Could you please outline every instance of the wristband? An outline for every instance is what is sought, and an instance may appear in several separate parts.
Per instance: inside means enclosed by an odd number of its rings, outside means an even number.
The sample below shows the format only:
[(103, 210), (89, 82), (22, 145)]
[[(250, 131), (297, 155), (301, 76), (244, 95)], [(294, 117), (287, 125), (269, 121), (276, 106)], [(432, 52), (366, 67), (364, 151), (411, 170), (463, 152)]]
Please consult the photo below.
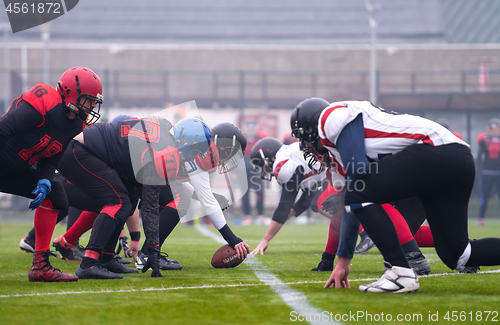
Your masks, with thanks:
[(139, 241), (141, 236), (140, 230), (139, 232), (130, 232), (130, 236), (132, 241)]
[(227, 224), (225, 226), (220, 229), (219, 230), (220, 233), (230, 246), (234, 248), (237, 244), (243, 241), (243, 240), (236, 236), (231, 230)]

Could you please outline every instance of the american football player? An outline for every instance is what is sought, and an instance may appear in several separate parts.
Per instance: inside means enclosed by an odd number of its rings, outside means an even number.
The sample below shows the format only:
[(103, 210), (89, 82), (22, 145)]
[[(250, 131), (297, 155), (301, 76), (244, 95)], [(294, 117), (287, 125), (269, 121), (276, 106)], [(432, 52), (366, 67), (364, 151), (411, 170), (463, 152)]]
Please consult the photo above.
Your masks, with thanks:
[[(285, 221), (294, 215), (299, 215), (306, 209), (311, 206), (315, 212), (319, 212), (331, 219), (328, 240), (320, 262), (312, 271), (332, 271), (334, 259), (338, 248), (342, 215), (344, 208), (343, 203), (334, 205), (333, 201), (343, 198), (343, 188), (346, 174), (344, 169), (334, 156), (330, 157), (326, 151), (319, 154), (301, 147), (299, 143), (294, 143), (288, 146), (281, 144), (277, 139), (267, 138), (257, 142), (251, 154), (253, 164), (261, 171), (262, 178), (270, 180), (273, 175), (283, 188), (280, 202), (273, 216), (273, 220), (262, 240), (251, 254), (264, 254), (271, 240), (281, 228)], [(430, 267), (418, 247), (403, 216), (393, 206), (386, 204), (384, 207), (397, 227), (399, 237), (411, 266), (421, 275), (430, 273)], [(401, 205), (402, 210), (407, 214), (406, 210), (418, 211), (418, 207), (412, 206), (408, 209)], [(294, 205), (296, 195), (301, 188), (304, 193)], [(302, 148), (306, 151), (306, 160), (305, 161)], [(423, 234), (426, 229), (422, 229)]]
[(29, 281), (41, 281), (54, 282), (79, 280), (76, 276), (65, 273), (52, 267), (49, 262), (49, 251), (50, 243), (59, 210), (67, 210), (68, 203), (62, 185), (52, 178), (66, 148), (74, 136), (82, 132), (85, 126), (92, 126), (100, 117), (99, 110), (103, 101), (101, 81), (97, 75), (88, 68), (75, 67), (65, 71), (60, 78), (56, 89), (50, 85), (39, 83), (13, 101), (8, 112), (0, 118), (0, 191), (33, 199), (29, 205), (30, 209), (36, 210), (34, 222), (37, 235), (34, 251), (33, 263), (28, 276)]
[[(239, 162), (243, 162), (242, 158), (247, 144), (245, 136), (240, 129), (231, 123), (225, 122), (214, 126), (211, 130), (211, 144), (205, 157), (198, 156), (193, 162), (197, 172), (179, 178), (187, 192), (199, 201), (203, 207), (203, 211), (223, 237), (237, 252), (240, 259), (245, 259), (250, 250), (247, 244), (233, 233), (226, 221), (223, 212), (228, 206), (228, 200), (221, 195), (213, 193), (210, 184), (209, 174), (217, 172), (221, 174), (227, 173), (236, 168)], [(160, 248), (188, 209), (179, 208), (177, 201), (172, 198), (169, 203), (161, 207), (160, 218)], [(141, 269), (148, 255), (147, 243), (146, 242), (138, 255), (136, 263), (137, 268)], [(179, 269), (177, 265), (181, 265), (175, 260), (171, 260), (161, 257), (161, 268), (166, 270)]]
[[(344, 216), (340, 245), (354, 246), (356, 242), (350, 239), (356, 237), (359, 227), (350, 225), (356, 223), (346, 219), (358, 219), (383, 255), (387, 268), (383, 276), (375, 283), (360, 286), (359, 291), (379, 293), (396, 293), (415, 292), (420, 288), (416, 272), (410, 268), (400, 244), (393, 223), (381, 205), (388, 202), (417, 197), (421, 202), (434, 237), (436, 251), (444, 263), (450, 268), (460, 270), (467, 266), (500, 265), (500, 250), (492, 250), (491, 247), (500, 247), (500, 238), (490, 238), (470, 241), (467, 232), (467, 207), (474, 180), (475, 168), (469, 146), (441, 125), (420, 117), (389, 112), (362, 101), (329, 102), (316, 98), (303, 101), (292, 111), (291, 124), (293, 134), (309, 146), (320, 150), (337, 151), (340, 155), (348, 176), (344, 203), (350, 214)], [(350, 287), (348, 278), (351, 256), (339, 254), (338, 263), (324, 287)], [(408, 220), (420, 218), (415, 216)]]
[(86, 130), (70, 144), (61, 161), (59, 171), (69, 182), (77, 187), (99, 207), (98, 214), (88, 211), (84, 218), (80, 217), (76, 224), (81, 220), (92, 224), (92, 232), (86, 250), (84, 259), (75, 272), (80, 279), (118, 279), (123, 277), (120, 273), (130, 273), (138, 271), (125, 266), (114, 259), (114, 250), (120, 233), (126, 220), (134, 211), (140, 196), (142, 205), (142, 215), (144, 231), (152, 251), (145, 270), (152, 269), (151, 277), (160, 277), (159, 266), (160, 255), (158, 233), (158, 224), (159, 220), (158, 205), (162, 187), (170, 187), (178, 193), (183, 193), (181, 185), (176, 181), (179, 171), (186, 174), (192, 171), (185, 168), (180, 164), (189, 163), (197, 156), (206, 153), (210, 144), (210, 135), (208, 127), (200, 120), (186, 121), (176, 141), (169, 131), (173, 127), (169, 121), (156, 117), (147, 118), (126, 120), (115, 124), (97, 124), (95, 128)]

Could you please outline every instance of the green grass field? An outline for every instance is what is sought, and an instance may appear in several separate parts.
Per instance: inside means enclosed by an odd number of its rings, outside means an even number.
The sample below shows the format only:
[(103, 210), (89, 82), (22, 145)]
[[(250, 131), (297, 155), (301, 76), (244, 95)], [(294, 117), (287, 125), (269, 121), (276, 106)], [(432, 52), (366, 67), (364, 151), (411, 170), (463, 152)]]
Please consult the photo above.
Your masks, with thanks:
[[(309, 323), (304, 319), (313, 315), (295, 313), (271, 287), (261, 282), (249, 265), (243, 264), (233, 269), (213, 269), (210, 264), (211, 257), (220, 244), (201, 234), (196, 228), (179, 225), (167, 241), (165, 250), (174, 258), (179, 260), (184, 267), (182, 271), (162, 271), (164, 278), (150, 278), (150, 273), (125, 275), (123, 280), (81, 280), (75, 283), (29, 283), (27, 276), (33, 256), (19, 250), (18, 243), (30, 228), (30, 223), (2, 222), (0, 228), (0, 324), (210, 324), (266, 324)], [(319, 262), (327, 237), (328, 223), (321, 219), (313, 225), (303, 226), (292, 224), (285, 226), (271, 244), (266, 255), (255, 257), (261, 264), (257, 270), (273, 274), (290, 288), (304, 295), (311, 306), (325, 319), (330, 317), (344, 324), (366, 323), (419, 324), (442, 324), (458, 322), (463, 324), (484, 323), (486, 319), (499, 321), (500, 303), (500, 273), (486, 273), (463, 275), (450, 270), (439, 260), (434, 249), (422, 249), (430, 263), (433, 274), (450, 274), (420, 278), (421, 290), (415, 294), (399, 295), (360, 294), (356, 289), (360, 283), (373, 282), (359, 279), (379, 278), (383, 271), (382, 258), (376, 249), (354, 259), (351, 269), (351, 289), (322, 289), (330, 273), (309, 271)], [(236, 234), (244, 239), (253, 249), (258, 243), (267, 227), (261, 226), (233, 227)], [(500, 222), (490, 221), (485, 228), (476, 228), (471, 221), (470, 232), (471, 239), (500, 235)], [(78, 264), (51, 257), (51, 263), (61, 270), (74, 273)], [(54, 236), (64, 233), (65, 225), (57, 225)], [(500, 269), (495, 267), (483, 267), (480, 272)], [(88, 234), (81, 241), (86, 244)]]

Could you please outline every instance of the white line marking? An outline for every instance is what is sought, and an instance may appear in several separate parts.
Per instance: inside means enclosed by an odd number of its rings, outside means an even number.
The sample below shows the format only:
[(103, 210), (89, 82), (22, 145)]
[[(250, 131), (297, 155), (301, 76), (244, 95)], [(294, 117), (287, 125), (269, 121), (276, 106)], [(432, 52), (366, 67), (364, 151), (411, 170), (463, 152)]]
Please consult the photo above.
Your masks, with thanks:
[[(270, 286), (283, 300), (294, 311), (298, 314), (309, 316), (312, 320), (309, 322), (312, 324), (322, 324), (326, 322), (321, 320), (323, 315), (321, 310), (312, 306), (308, 301), (306, 296), (302, 293), (291, 288), (273, 274), (265, 270), (267, 268), (253, 255), (248, 255), (248, 256), (244, 263), (248, 265), (259, 279), (266, 285)], [(202, 234), (213, 239), (219, 243), (224, 244), (228, 244), (220, 235), (217, 235), (206, 228), (202, 226), (196, 226), (196, 229)], [(330, 322), (334, 324), (341, 324), (336, 322)]]
[[(261, 286), (268, 285), (265, 283), (253, 283), (249, 284), (239, 284), (217, 285), (209, 285), (185, 287), (172, 287), (150, 288), (139, 289), (117, 290), (86, 291), (64, 291), (60, 292), (38, 293), (20, 294), (0, 295), (0, 298), (29, 297), (34, 296), (66, 295), (79, 294), (86, 294), (109, 293), (127, 293), (136, 292), (159, 291), (177, 290), (196, 289), (201, 289), (241, 287)], [(286, 282), (283, 283), (287, 285), (310, 284), (320, 283), (324, 284), (326, 280), (318, 280), (316, 281), (308, 281)], [(420, 277), (429, 277), (453, 275), (467, 276), (466, 274), (454, 273), (441, 273), (439, 274), (433, 274), (422, 276)], [(353, 279), (349, 282), (366, 281), (374, 281), (379, 279), (377, 278), (365, 278), (363, 279)], [(488, 271), (483, 271), (477, 273), (479, 274), (500, 273), (500, 270), (492, 270)]]

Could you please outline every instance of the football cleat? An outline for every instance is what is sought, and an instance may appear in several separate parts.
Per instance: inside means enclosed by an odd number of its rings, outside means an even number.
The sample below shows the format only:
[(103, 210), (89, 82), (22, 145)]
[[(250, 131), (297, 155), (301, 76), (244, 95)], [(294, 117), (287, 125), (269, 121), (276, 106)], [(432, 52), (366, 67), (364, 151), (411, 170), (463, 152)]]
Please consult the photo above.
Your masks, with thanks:
[(19, 246), (19, 248), (24, 251), (28, 253), (34, 253), (35, 251), (34, 252), (35, 243), (30, 241), (30, 240), (25, 237), (20, 241)]
[(129, 264), (133, 263), (133, 262), (127, 259), (122, 258), (120, 255), (116, 254), (115, 253), (114, 258), (115, 260), (122, 264)]
[(480, 267), (478, 266), (465, 266), (464, 268), (459, 271), (459, 273), (466, 274), (472, 274), (477, 273), (480, 269)]
[(321, 261), (319, 262), (318, 266), (310, 270), (313, 271), (333, 271), (335, 254), (334, 256), (326, 252), (323, 252)]
[(171, 260), (167, 258), (169, 254), (162, 252), (160, 254), (160, 270), (182, 270), (182, 265), (176, 260)]
[(386, 266), (386, 270), (380, 279), (373, 283), (369, 284), (364, 284), (359, 286), (359, 291), (373, 293), (411, 293), (419, 290), (419, 283), (417, 275), (413, 269), (395, 266), (391, 266), (388, 262), (384, 262)]
[(75, 273), (78, 277), (80, 279), (122, 279), (123, 275), (122, 274), (114, 273), (105, 268), (102, 267), (99, 263), (95, 263), (95, 264), (88, 268), (84, 269), (79, 265)]
[[(181, 270), (182, 266), (177, 260), (173, 260), (167, 259), (168, 256), (169, 255), (163, 252), (160, 255), (160, 260), (159, 264), (160, 266), (160, 270)], [(147, 263), (148, 259), (148, 255), (143, 254), (141, 251), (139, 251), (137, 257), (135, 265), (136, 265), (136, 268), (142, 270)]]
[(30, 282), (73, 282), (78, 281), (78, 277), (74, 275), (63, 272), (50, 265), (49, 258), (50, 253), (47, 249), (47, 251), (34, 252), (33, 263), (28, 276)]
[(99, 262), (99, 264), (106, 269), (114, 273), (138, 273), (138, 270), (135, 268), (130, 268), (119, 262), (114, 258), (112, 258), (109, 262), (105, 263), (103, 263)]
[(425, 275), (431, 273), (431, 269), (428, 262), (425, 258), (425, 257), (422, 253), (418, 251), (419, 252), (410, 252), (405, 254), (405, 256), (407, 260), (410, 267), (414, 270), (417, 275)]
[(61, 259), (68, 261), (82, 261), (83, 259), (75, 253), (74, 249), (74, 245), (72, 245), (66, 242), (63, 235), (61, 235), (54, 240), (52, 246), (60, 253)]
[(136, 262), (135, 264), (137, 269), (142, 270), (147, 261), (148, 257), (148, 256), (142, 253), (142, 251), (139, 251), (136, 258)]
[(363, 231), (361, 234), (361, 239), (360, 243), (356, 246), (354, 253), (355, 254), (362, 254), (367, 252), (376, 245), (374, 243), (371, 239), (366, 233), (363, 229)]
[(75, 255), (83, 260), (83, 259), (85, 256), (85, 248), (81, 245), (78, 244), (74, 246), (74, 253)]

